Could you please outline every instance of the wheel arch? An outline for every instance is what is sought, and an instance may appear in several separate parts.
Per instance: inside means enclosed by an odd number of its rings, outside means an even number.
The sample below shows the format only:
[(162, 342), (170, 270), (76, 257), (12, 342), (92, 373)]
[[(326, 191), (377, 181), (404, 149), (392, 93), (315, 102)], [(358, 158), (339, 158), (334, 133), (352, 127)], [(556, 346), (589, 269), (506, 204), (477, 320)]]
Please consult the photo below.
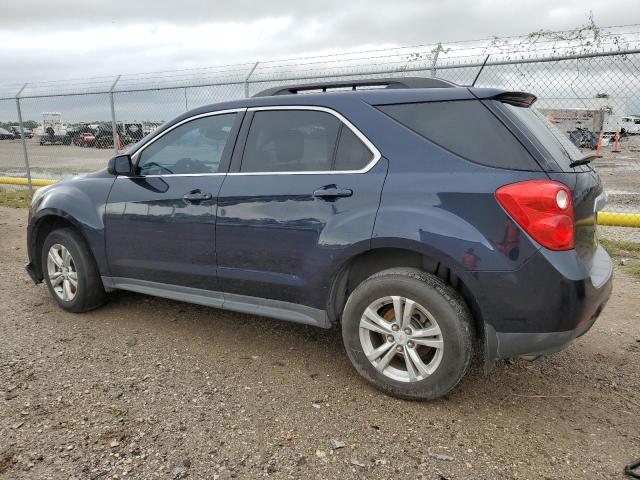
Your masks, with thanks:
[(334, 324), (339, 323), (344, 306), (350, 294), (363, 280), (380, 271), (395, 267), (413, 267), (435, 275), (452, 287), (459, 293), (467, 304), (472, 316), (474, 327), (474, 334), (477, 339), (484, 339), (484, 320), (475, 296), (467, 284), (455, 272), (453, 264), (438, 254), (427, 254), (416, 249), (381, 247), (367, 250), (353, 256), (343, 263), (334, 277), (329, 293), (326, 310), (330, 321)]
[(41, 251), (45, 240), (52, 231), (63, 228), (71, 228), (75, 230), (87, 244), (96, 258), (94, 253), (80, 223), (74, 218), (65, 212), (52, 210), (40, 212), (38, 216), (33, 223), (29, 244), (28, 246), (31, 260), (34, 267), (37, 278), (41, 281), (43, 277), (43, 270), (41, 262)]

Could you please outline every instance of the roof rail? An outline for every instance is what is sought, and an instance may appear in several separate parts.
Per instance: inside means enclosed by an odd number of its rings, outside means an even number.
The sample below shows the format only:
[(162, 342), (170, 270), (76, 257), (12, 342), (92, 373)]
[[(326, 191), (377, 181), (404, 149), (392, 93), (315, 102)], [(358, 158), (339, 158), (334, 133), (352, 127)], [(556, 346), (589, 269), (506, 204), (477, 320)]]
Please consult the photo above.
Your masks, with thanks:
[(413, 77), (399, 77), (397, 78), (384, 78), (357, 80), (340, 81), (294, 85), (283, 87), (276, 87), (264, 90), (254, 95), (254, 97), (259, 97), (283, 95), (296, 94), (315, 91), (341, 90), (350, 89), (354, 91), (360, 89), (366, 89), (370, 87), (377, 87), (389, 89), (439, 88), (444, 88), (457, 87), (458, 85), (448, 81), (435, 78)]

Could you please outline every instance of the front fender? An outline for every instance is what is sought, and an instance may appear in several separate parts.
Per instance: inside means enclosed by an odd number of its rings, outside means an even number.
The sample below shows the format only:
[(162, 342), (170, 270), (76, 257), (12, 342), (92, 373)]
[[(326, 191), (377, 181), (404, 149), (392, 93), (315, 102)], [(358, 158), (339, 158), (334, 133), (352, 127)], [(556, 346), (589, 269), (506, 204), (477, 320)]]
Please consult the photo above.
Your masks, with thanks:
[(79, 177), (51, 186), (34, 201), (29, 212), (29, 223), (27, 229), (27, 245), (30, 262), (36, 267), (36, 273), (41, 277), (39, 252), (37, 251), (39, 235), (43, 226), (50, 225), (50, 221), (56, 218), (62, 219), (74, 226), (86, 241), (94, 257), (102, 275), (109, 274), (106, 260), (104, 220), (105, 207), (109, 192), (115, 178), (110, 176), (95, 176)]

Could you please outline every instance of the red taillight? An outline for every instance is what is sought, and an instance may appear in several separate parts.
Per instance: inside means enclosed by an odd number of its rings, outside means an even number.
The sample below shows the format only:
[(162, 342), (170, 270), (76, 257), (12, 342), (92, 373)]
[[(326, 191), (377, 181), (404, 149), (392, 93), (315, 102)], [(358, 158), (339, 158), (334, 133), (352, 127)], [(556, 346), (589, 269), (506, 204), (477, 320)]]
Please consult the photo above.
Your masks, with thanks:
[(532, 238), (545, 247), (552, 250), (568, 250), (574, 248), (574, 216), (571, 193), (568, 187), (558, 182), (547, 180), (531, 180), (503, 186), (496, 191), (496, 198), (507, 212)]

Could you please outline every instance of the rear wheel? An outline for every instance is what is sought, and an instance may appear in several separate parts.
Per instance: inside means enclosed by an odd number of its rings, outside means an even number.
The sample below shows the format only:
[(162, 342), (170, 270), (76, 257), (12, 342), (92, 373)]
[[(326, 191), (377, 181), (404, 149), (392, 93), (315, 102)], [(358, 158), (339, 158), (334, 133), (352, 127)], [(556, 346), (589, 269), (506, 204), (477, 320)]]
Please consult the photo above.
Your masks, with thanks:
[(72, 312), (84, 312), (97, 307), (103, 303), (106, 295), (93, 257), (84, 239), (72, 228), (63, 228), (51, 232), (44, 241), (41, 262), (44, 279), (51, 294), (61, 308)]
[(472, 355), (472, 340), (471, 317), (464, 302), (458, 293), (435, 276), (416, 269), (398, 268), (383, 271), (371, 276), (359, 285), (350, 296), (345, 307), (342, 322), (343, 339), (348, 355), (357, 371), (376, 387), (392, 395), (409, 399), (433, 399), (446, 394), (458, 383), (467, 371)]

